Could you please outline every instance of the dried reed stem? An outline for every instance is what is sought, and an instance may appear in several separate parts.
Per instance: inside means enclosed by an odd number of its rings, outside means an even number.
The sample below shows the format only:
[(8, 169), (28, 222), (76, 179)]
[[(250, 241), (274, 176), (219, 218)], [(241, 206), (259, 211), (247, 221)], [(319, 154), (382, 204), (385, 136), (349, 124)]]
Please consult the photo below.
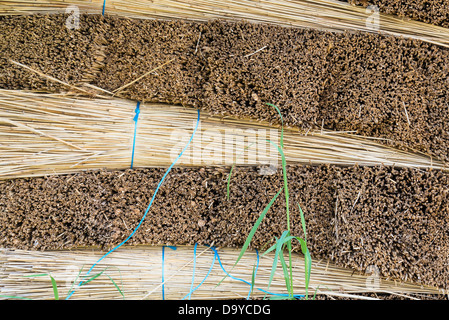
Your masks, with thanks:
[[(92, 99), (60, 94), (49, 94), (0, 89), (0, 178), (11, 178), (73, 173), (85, 170), (105, 168), (112, 169), (130, 168), (134, 135), (135, 102), (121, 99)], [(280, 163), (280, 156), (276, 148), (267, 139), (279, 144), (280, 130), (267, 123), (216, 117), (202, 112), (199, 128), (189, 148), (179, 160), (178, 165), (185, 166), (260, 165), (271, 165), (275, 167)], [(289, 164), (316, 164), (327, 163), (341, 165), (393, 165), (405, 167), (443, 169), (445, 164), (422, 154), (397, 150), (378, 143), (375, 139), (363, 138), (347, 132), (336, 132), (320, 131), (303, 133), (286, 127), (284, 136), (285, 154)], [(141, 109), (137, 125), (134, 167), (165, 167), (170, 165), (185, 145), (195, 126), (197, 115), (196, 110), (182, 107), (156, 104), (144, 104)]]
[(91, 95), (92, 93), (83, 89), (67, 83), (51, 76), (45, 74), (38, 70), (36, 70), (28, 66), (10, 59), (9, 61), (14, 64), (30, 71), (37, 74), (42, 77), (51, 81), (61, 84), (74, 90), (83, 92), (84, 94)]
[(136, 79), (118, 88), (113, 91), (114, 95), (116, 95), (121, 91), (131, 85), (152, 73), (155, 71), (160, 69), (161, 68), (174, 60), (174, 58), (170, 60), (157, 67), (152, 69)]
[[(60, 296), (66, 296), (80, 269), (83, 277), (88, 269), (103, 253), (92, 249), (69, 251), (29, 251), (4, 249), (0, 254), (0, 295), (11, 295), (37, 299), (51, 299), (53, 295), (50, 277), (26, 277), (34, 274), (51, 273), (59, 285)], [(123, 290), (126, 299), (161, 299), (162, 252), (161, 247), (143, 246), (121, 248), (106, 258), (92, 270), (91, 276), (107, 268), (106, 272)], [(437, 288), (408, 283), (402, 283), (353, 272), (353, 270), (337, 267), (326, 261), (313, 261), (309, 292), (314, 293), (339, 296), (372, 292), (405, 295), (418, 293), (427, 294), (443, 293)], [(165, 299), (184, 299), (190, 291), (193, 269), (193, 247), (181, 246), (174, 250), (165, 248), (164, 263), (165, 284)], [(246, 298), (250, 288), (249, 284), (227, 277), (219, 286), (215, 286), (226, 276), (217, 259), (203, 284), (191, 294), (191, 299), (221, 299)], [(234, 268), (232, 268), (239, 253), (238, 249), (222, 248), (217, 251), (224, 269), (234, 277), (251, 283), (253, 267), (258, 260), (255, 251), (248, 251)], [(85, 286), (78, 288), (71, 299), (118, 299), (122, 297), (106, 275), (97, 278)], [(265, 293), (258, 289), (267, 290), (273, 259), (273, 255), (260, 256), (252, 297), (263, 297)], [(212, 250), (200, 246), (197, 250), (195, 265), (194, 288), (205, 278), (212, 264), (214, 254)], [(293, 260), (294, 290), (295, 294), (305, 294), (303, 257), (295, 253)], [(282, 268), (278, 267), (268, 292), (286, 294)]]
[[(182, 19), (200, 21), (215, 19), (247, 20), (251, 22), (273, 24), (284, 26), (314, 28), (340, 32), (346, 30), (383, 33), (417, 39), (447, 47), (449, 46), (449, 29), (381, 13), (375, 13), (365, 8), (338, 1), (328, 0), (197, 0), (136, 0), (132, 1), (124, 0), (107, 0), (105, 9), (105, 13), (137, 18)], [(101, 13), (103, 8), (103, 0), (88, 0), (62, 1), (58, 0), (40, 1), (17, 1), (8, 0), (0, 2), (0, 15), (46, 13), (63, 13), (69, 5), (77, 5), (82, 13)], [(371, 23), (374, 13), (378, 19), (378, 24)]]

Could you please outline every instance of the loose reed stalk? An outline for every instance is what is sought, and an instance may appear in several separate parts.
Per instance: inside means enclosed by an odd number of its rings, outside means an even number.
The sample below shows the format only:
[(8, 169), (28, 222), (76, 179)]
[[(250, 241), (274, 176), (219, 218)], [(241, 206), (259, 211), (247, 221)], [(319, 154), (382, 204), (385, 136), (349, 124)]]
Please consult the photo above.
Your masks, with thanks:
[[(78, 275), (82, 278), (90, 266), (102, 253), (93, 249), (69, 251), (28, 251), (3, 249), (0, 254), (0, 296), (17, 296), (35, 299), (52, 299), (54, 295), (50, 277), (28, 277), (37, 274), (51, 274), (58, 284), (59, 295), (64, 298)], [(110, 276), (123, 292), (126, 299), (161, 299), (162, 252), (161, 247), (139, 246), (135, 247), (122, 247), (95, 267), (96, 273), (107, 268), (104, 274), (86, 285), (79, 287), (71, 299), (123, 299), (121, 294), (106, 275)], [(237, 249), (223, 248), (217, 250), (218, 255), (212, 268), (214, 253), (210, 248), (200, 246), (197, 250), (195, 261), (194, 288), (205, 279), (202, 285), (191, 294), (191, 299), (223, 299), (246, 298), (250, 289), (253, 270), (257, 257), (255, 251), (247, 251), (238, 264), (232, 269), (239, 253)], [(373, 292), (406, 295), (419, 293), (426, 294), (437, 294), (443, 292), (436, 288), (409, 283), (400, 283), (363, 274), (355, 273), (351, 270), (337, 267), (325, 261), (313, 261), (309, 288), (310, 292), (340, 296)], [(163, 283), (166, 299), (185, 299), (190, 291), (193, 272), (193, 247), (181, 246), (174, 250), (165, 249), (164, 266), (165, 282)], [(252, 297), (264, 297), (266, 291), (274, 255), (268, 254), (260, 257)], [(293, 293), (300, 295), (305, 293), (304, 276), (304, 263), (302, 255), (293, 254)], [(270, 292), (278, 294), (286, 294), (284, 274), (279, 270), (275, 274), (270, 287)], [(225, 274), (219, 263), (218, 256), (223, 267), (233, 277), (227, 277), (216, 287)], [(246, 280), (247, 284), (234, 278)]]
[[(354, 6), (340, 1), (326, 0), (202, 0), (136, 0), (132, 1), (124, 0), (107, 0), (105, 8), (105, 13), (137, 18), (182, 19), (200, 21), (205, 21), (211, 19), (228, 19), (239, 20), (243, 19), (251, 22), (272, 24), (285, 26), (313, 28), (340, 32), (346, 30), (358, 31), (377, 32), (417, 39), (447, 47), (449, 46), (449, 29), (411, 20), (406, 20), (396, 16), (379, 13), (379, 28), (373, 26), (370, 22), (373, 17), (373, 12), (362, 7)], [(100, 14), (103, 9), (103, 0), (67, 1), (62, 2), (58, 0), (42, 1), (0, 1), (0, 15), (46, 13), (63, 13), (70, 4), (77, 5), (81, 12)]]
[[(121, 99), (92, 99), (56, 94), (48, 94), (0, 89), (0, 179), (34, 176), (75, 173), (84, 170), (104, 168), (113, 169), (130, 168), (134, 135), (135, 102)], [(280, 158), (276, 148), (266, 140), (278, 144), (281, 130), (266, 123), (215, 117), (201, 112), (201, 123), (190, 147), (178, 162), (180, 166), (262, 165), (280, 165)], [(364, 138), (345, 132), (334, 132), (320, 131), (304, 133), (286, 127), (284, 134), (285, 155), (288, 164), (313, 164), (328, 163), (342, 165), (393, 165), (406, 167), (443, 169), (445, 164), (422, 154), (397, 150), (378, 143), (373, 139)], [(165, 167), (171, 164), (189, 138), (195, 125), (197, 116), (196, 110), (174, 106), (149, 104), (141, 106), (137, 125), (134, 167)]]

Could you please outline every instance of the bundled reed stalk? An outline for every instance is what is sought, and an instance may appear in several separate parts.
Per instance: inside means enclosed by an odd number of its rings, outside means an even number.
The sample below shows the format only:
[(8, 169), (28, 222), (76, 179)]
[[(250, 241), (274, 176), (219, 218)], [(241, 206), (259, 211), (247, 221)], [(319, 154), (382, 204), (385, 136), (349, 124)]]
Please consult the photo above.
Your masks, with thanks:
[[(253, 266), (257, 265), (257, 256), (255, 252), (248, 251), (234, 268), (239, 253), (237, 249), (224, 248), (218, 250), (214, 261), (214, 251), (208, 247), (197, 247), (195, 258), (192, 246), (181, 246), (174, 250), (166, 247), (163, 259), (161, 247), (139, 246), (121, 248), (95, 266), (90, 276), (105, 270), (103, 274), (86, 285), (77, 287), (79, 282), (93, 263), (104, 253), (91, 249), (72, 251), (36, 251), (6, 250), (0, 251), (0, 296), (17, 296), (33, 299), (50, 299), (54, 297), (50, 276), (31, 277), (34, 275), (49, 274), (57, 281), (60, 296), (65, 297), (73, 288), (77, 289), (70, 299), (119, 299), (124, 298), (111, 281), (111, 277), (121, 289), (125, 299), (221, 299), (246, 298), (251, 290)], [(372, 292), (402, 295), (413, 294), (437, 294), (442, 293), (439, 289), (410, 283), (400, 283), (380, 278), (374, 274), (357, 274), (351, 270), (338, 267), (324, 261), (313, 261), (309, 289), (311, 296), (315, 293), (336, 296), (349, 296)], [(276, 294), (286, 294), (285, 281), (281, 267), (277, 268), (270, 287), (268, 286), (274, 255), (268, 254), (260, 256), (251, 297), (264, 297), (267, 291)], [(293, 255), (294, 294), (305, 295), (304, 259), (302, 255)], [(228, 272), (229, 276), (217, 287), (217, 285)], [(162, 284), (164, 288), (164, 296), (162, 296)]]
[[(211, 19), (243, 19), (251, 22), (272, 24), (285, 26), (314, 28), (333, 31), (342, 31), (347, 30), (358, 31), (377, 32), (417, 39), (443, 46), (449, 46), (449, 30), (445, 28), (410, 20), (405, 20), (396, 16), (381, 14), (372, 10), (350, 5), (341, 1), (323, 0), (197, 0), (132, 0), (106, 0), (104, 9), (105, 13), (138, 18), (182, 19), (200, 21), (205, 21)], [(0, 14), (6, 15), (17, 14), (50, 13), (63, 13), (69, 5), (77, 5), (81, 12), (98, 14), (103, 11), (103, 0), (68, 1), (8, 1), (0, 1)]]
[[(130, 168), (134, 145), (134, 167), (165, 167), (170, 165), (185, 146), (193, 131), (197, 120), (197, 111), (177, 106), (157, 105), (141, 105), (136, 129), (135, 114), (136, 102), (120, 99), (93, 99), (56, 94), (33, 93), (24, 91), (0, 90), (0, 178), (11, 178), (73, 173), (85, 170), (104, 168), (111, 169)], [(258, 165), (269, 165), (276, 167), (280, 162), (280, 156), (275, 145), (279, 143), (280, 129), (266, 123), (215, 117), (201, 112), (199, 127), (190, 146), (176, 164), (184, 166)], [(344, 165), (376, 165), (380, 164), (424, 168), (430, 167), (441, 169), (445, 165), (424, 155), (401, 151), (379, 144), (373, 139), (362, 138), (348, 133), (319, 131), (302, 133), (292, 129), (285, 129), (284, 136), (285, 154), (288, 163), (316, 164), (325, 163)]]

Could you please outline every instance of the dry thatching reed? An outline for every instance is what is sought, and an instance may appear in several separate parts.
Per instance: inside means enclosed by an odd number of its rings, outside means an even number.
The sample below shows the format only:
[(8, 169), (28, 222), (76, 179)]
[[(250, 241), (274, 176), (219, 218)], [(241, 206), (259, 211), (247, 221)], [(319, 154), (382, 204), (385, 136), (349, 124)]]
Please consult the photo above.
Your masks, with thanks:
[[(136, 102), (120, 99), (94, 99), (64, 95), (0, 89), (0, 178), (11, 178), (73, 173), (85, 170), (104, 168), (111, 169), (124, 169), (130, 167), (133, 147), (135, 123), (133, 119), (135, 115)], [(266, 123), (215, 117), (201, 112), (199, 128), (190, 146), (176, 164), (185, 166), (236, 165), (277, 165), (280, 161), (280, 156), (275, 146), (268, 141), (278, 144), (281, 130)], [(287, 127), (284, 132), (285, 155), (289, 164), (312, 164), (329, 163), (341, 165), (375, 165), (379, 164), (421, 168), (431, 167), (441, 169), (445, 165), (424, 155), (397, 150), (378, 143), (374, 140), (340, 132), (315, 131), (303, 133)], [(175, 106), (151, 104), (141, 106), (137, 126), (134, 156), (134, 167), (152, 167), (169, 166), (187, 143), (194, 129), (197, 118), (197, 110)]]
[[(105, 273), (86, 285), (77, 288), (70, 299), (119, 299), (123, 298), (110, 279), (110, 277), (121, 287), (126, 299), (162, 299), (162, 285), (164, 285), (164, 299), (189, 299), (188, 293), (202, 283), (199, 287), (191, 293), (190, 299), (219, 299), (246, 298), (251, 288), (253, 266), (257, 265), (257, 256), (255, 251), (247, 251), (237, 265), (233, 268), (239, 253), (237, 249), (224, 248), (218, 250), (214, 261), (214, 251), (208, 247), (202, 246), (197, 247), (195, 259), (193, 246), (180, 246), (174, 250), (166, 247), (163, 261), (161, 247), (145, 246), (123, 247), (107, 257), (94, 268), (90, 276), (106, 269)], [(17, 296), (34, 299), (50, 299), (54, 298), (50, 276), (28, 277), (38, 274), (51, 274), (58, 284), (60, 296), (64, 297), (71, 291), (73, 282), (76, 286), (93, 263), (103, 254), (98, 250), (88, 249), (72, 251), (28, 251), (3, 249), (0, 253), (0, 296)], [(309, 289), (311, 296), (315, 293), (333, 296), (356, 296), (360, 298), (367, 298), (356, 294), (373, 292), (402, 295), (415, 294), (437, 294), (442, 292), (437, 288), (393, 281), (379, 278), (376, 274), (358, 274), (348, 269), (337, 267), (325, 261), (313, 261)], [(267, 289), (273, 261), (273, 254), (259, 255), (259, 261), (251, 297), (262, 297), (266, 294), (263, 290), (277, 294), (286, 294), (285, 281), (281, 267), (277, 268), (271, 286)], [(302, 255), (296, 254), (293, 259), (294, 293), (298, 295), (305, 295), (304, 261)], [(220, 285), (216, 286), (226, 275), (225, 271), (231, 274)], [(195, 281), (192, 286), (193, 272)]]
[[(10, 178), (69, 173), (98, 168), (122, 169), (130, 166), (134, 136), (135, 102), (121, 99), (91, 99), (63, 94), (49, 94), (18, 91), (0, 90), (0, 178)], [(381, 14), (373, 16), (373, 12), (337, 1), (323, 0), (261, 0), (255, 1), (231, 0), (133, 0), (107, 0), (105, 13), (137, 18), (181, 19), (199, 21), (222, 18), (286, 26), (312, 28), (341, 32), (346, 30), (376, 32), (417, 39), (449, 48), (449, 29)], [(193, 247), (178, 247), (176, 252), (166, 248), (163, 271), (161, 247), (122, 248), (102, 261), (95, 270), (107, 269), (105, 273), (121, 285), (127, 299), (161, 299), (161, 276), (164, 270), (164, 278), (165, 299), (181, 299), (188, 297), (194, 273), (194, 289), (207, 275), (214, 257), (212, 249), (198, 250), (193, 273)], [(377, 143), (374, 139), (363, 138), (348, 133), (319, 131), (305, 133), (286, 128), (284, 144), (288, 163), (331, 163), (343, 165), (376, 165), (380, 164), (424, 168), (431, 167), (442, 169), (443, 164), (424, 155), (396, 150)], [(191, 166), (271, 163), (273, 154), (266, 139), (279, 143), (280, 130), (264, 123), (215, 117), (201, 113), (201, 127), (191, 145), (178, 164)], [(28, 251), (3, 249), (0, 253), (0, 295), (49, 300), (54, 297), (50, 277), (25, 277), (31, 275), (49, 273), (62, 285), (61, 295), (67, 294), (80, 269), (82, 277), (91, 265), (103, 254), (98, 251)], [(197, 111), (174, 106), (142, 105), (138, 123), (134, 166), (139, 167), (168, 166), (187, 141), (193, 129)], [(358, 274), (322, 261), (313, 261), (309, 293), (336, 295), (382, 292), (403, 295), (418, 293), (429, 294), (441, 293), (438, 289), (409, 283), (400, 283)], [(0, 15), (16, 15), (65, 12), (68, 5), (77, 5), (82, 13), (102, 13), (104, 0), (67, 1), (51, 0), (47, 1), (0, 1)], [(190, 295), (192, 299), (228, 298), (246, 298), (250, 288), (247, 284), (229, 277), (216, 287), (225, 275), (217, 260), (210, 273), (200, 287)], [(233, 276), (250, 282), (257, 255), (248, 252), (233, 270), (238, 251), (231, 249), (221, 249), (218, 254), (225, 270), (232, 271)], [(77, 290), (72, 299), (121, 299), (122, 297), (107, 276), (101, 276)], [(262, 297), (267, 286), (273, 257), (268, 255), (261, 257), (252, 297)], [(305, 294), (303, 256), (295, 255), (293, 265), (296, 294)], [(270, 292), (287, 293), (282, 272), (279, 267), (270, 288)], [(275, 162), (280, 160), (275, 152)], [(224, 141), (227, 132), (230, 139)]]
[[(183, 19), (187, 20), (204, 21), (212, 19), (230, 19), (239, 20), (243, 19), (251, 22), (273, 24), (284, 26), (312, 28), (339, 32), (344, 30), (377, 32), (417, 39), (447, 47), (449, 46), (449, 30), (445, 28), (384, 14), (368, 9), (351, 5), (340, 1), (326, 0), (253, 0), (151, 0), (106, 0), (104, 9), (106, 13), (136, 18)], [(38, 13), (64, 13), (68, 5), (77, 5), (81, 13), (102, 13), (104, 0), (66, 1), (53, 0), (47, 1), (8, 1), (0, 1), (0, 14), (7, 15), (16, 14), (20, 15)]]

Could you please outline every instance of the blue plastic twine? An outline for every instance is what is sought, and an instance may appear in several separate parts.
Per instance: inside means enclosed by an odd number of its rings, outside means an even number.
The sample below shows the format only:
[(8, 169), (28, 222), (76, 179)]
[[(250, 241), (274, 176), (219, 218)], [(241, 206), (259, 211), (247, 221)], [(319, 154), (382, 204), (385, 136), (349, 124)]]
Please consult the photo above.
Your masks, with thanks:
[[(209, 247), (214, 253), (214, 257), (210, 268), (208, 272), (204, 278), (199, 285), (192, 289), (194, 276), (192, 278), (191, 290), (187, 295), (183, 297), (183, 301), (187, 296), (190, 299), (192, 293), (200, 287), (208, 277), (212, 270), (216, 259), (218, 259), (219, 264), (224, 273), (231, 278), (237, 281), (243, 282), (251, 286), (251, 283), (242, 279), (234, 277), (227, 272), (221, 262), (218, 252), (215, 247)], [(255, 288), (260, 291), (273, 296), (288, 297), (288, 294), (280, 294), (266, 291), (266, 290)], [(256, 277), (257, 272), (259, 265), (259, 253), (256, 249), (257, 260), (254, 277)], [(197, 244), (195, 244), (194, 251), (194, 272), (195, 274), (196, 250)], [(302, 295), (294, 295), (295, 298), (300, 298), (305, 297)], [(247, 298), (248, 300), (251, 292), (251, 288), (248, 294)]]
[[(216, 247), (211, 247), (217, 257), (219, 264), (225, 274), (227, 275), (231, 278), (235, 280), (243, 282), (251, 286), (252, 286), (252, 284), (245, 280), (238, 278), (235, 277), (229, 274), (224, 268), (224, 267), (221, 262), (220, 258), (216, 249), (214, 248)], [(274, 293), (258, 288), (256, 288), (257, 290), (265, 293), (270, 295), (282, 297), (289, 297), (289, 294), (282, 294)], [(304, 295), (293, 295), (293, 297), (298, 299), (304, 297)]]
[(212, 270), (216, 260), (217, 254), (214, 253), (213, 262), (212, 260), (211, 266), (203, 280), (193, 289), (192, 290), (193, 284), (195, 271), (196, 257), (196, 250), (197, 244), (195, 244), (194, 251), (194, 263), (193, 274), (192, 278), (191, 289), (189, 293), (181, 299), (183, 300), (188, 296), (190, 301), (191, 294), (201, 286), (208, 277)]
[[(164, 270), (165, 254), (165, 250), (164, 250), (166, 246), (163, 246), (162, 247), (162, 300), (165, 300), (165, 291), (164, 286), (165, 282), (164, 275)], [(174, 250), (178, 249), (174, 246), (167, 246), (169, 248), (173, 250)]]
[(195, 274), (196, 264), (196, 253), (197, 243), (195, 243), (194, 250), (194, 254), (193, 267), (192, 280), (189, 295), (188, 293), (189, 301), (191, 297), (191, 293), (193, 292), (193, 287)]
[(105, 6), (106, 0), (104, 0), (103, 5), (102, 11), (102, 15), (104, 16), (105, 10)]
[(132, 152), (131, 163), (131, 168), (133, 168), (133, 164), (135, 151), (136, 135), (137, 129), (137, 124), (140, 112), (140, 102), (138, 102), (136, 107), (135, 110), (135, 115), (133, 119), (133, 120), (135, 123), (134, 133), (133, 142)]
[[(131, 234), (122, 242), (114, 248), (101, 257), (97, 262), (93, 264), (86, 274), (86, 276), (89, 275), (93, 268), (108, 255), (116, 250), (124, 244), (133, 236), (140, 226), (144, 220), (150, 209), (157, 193), (160, 187), (168, 174), (179, 159), (185, 151), (189, 146), (198, 128), (200, 120), (200, 110), (198, 109), (197, 113), (198, 113), (196, 126), (187, 144), (171, 165), (169, 167), (160, 181), (147, 208), (142, 218), (137, 226)], [(75, 291), (75, 289), (67, 296), (66, 301), (72, 296)], [(79, 287), (82, 285), (83, 281), (80, 281), (77, 287)]]

